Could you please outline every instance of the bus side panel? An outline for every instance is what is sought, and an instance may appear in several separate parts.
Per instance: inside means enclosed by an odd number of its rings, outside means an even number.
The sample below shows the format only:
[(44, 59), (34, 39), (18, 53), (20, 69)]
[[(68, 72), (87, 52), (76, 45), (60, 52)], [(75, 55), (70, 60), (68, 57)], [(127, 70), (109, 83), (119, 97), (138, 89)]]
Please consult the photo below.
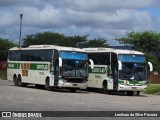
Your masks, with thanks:
[(25, 62), (21, 61), (23, 62), (8, 62), (7, 75), (7, 79), (13, 81), (13, 77), (15, 73), (16, 74), (17, 78), (20, 73), (21, 77), (22, 82), (27, 83), (38, 84), (45, 85), (45, 81), (48, 75), (49, 77), (50, 75), (50, 63), (46, 62), (38, 62), (40, 63), (34, 62)]
[(31, 63), (26, 62), (28, 63), (21, 63), (21, 68), (22, 82), (26, 83), (30, 83), (37, 84), (45, 85), (45, 81), (48, 75), (49, 76), (50, 74), (50, 63), (46, 62), (37, 62), (39, 63), (35, 62), (29, 62)]
[(28, 73), (25, 73), (25, 69), (24, 72), (22, 72), (21, 76), (22, 74), (22, 82), (26, 83), (30, 83), (37, 84), (45, 85), (45, 81), (47, 77), (49, 74), (49, 72), (48, 71), (44, 71), (32, 70), (28, 70)]
[(106, 79), (108, 84), (108, 88), (109, 90), (113, 90), (113, 79), (108, 77)]
[(7, 71), (7, 80), (13, 81), (13, 78), (15, 74), (17, 78), (19, 76), (17, 75), (21, 73), (21, 72), (19, 68), (19, 65), (21, 65), (17, 62), (8, 62)]
[(107, 66), (105, 65), (95, 65), (94, 69), (89, 69), (89, 78), (87, 79), (89, 79), (88, 83), (88, 87), (97, 88), (102, 88), (103, 82), (107, 77), (106, 70), (107, 70)]
[(7, 80), (12, 81), (13, 81), (13, 78), (15, 74), (16, 76), (17, 78), (18, 76), (18, 75), (20, 72), (21, 71), (17, 69), (17, 70), (12, 69), (8, 68), (7, 71)]

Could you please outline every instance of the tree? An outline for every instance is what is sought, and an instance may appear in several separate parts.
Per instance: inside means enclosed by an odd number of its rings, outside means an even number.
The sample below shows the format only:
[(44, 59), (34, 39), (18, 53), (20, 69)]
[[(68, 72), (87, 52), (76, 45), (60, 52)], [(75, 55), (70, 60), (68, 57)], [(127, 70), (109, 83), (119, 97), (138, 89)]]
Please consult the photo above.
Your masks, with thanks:
[(4, 39), (0, 38), (0, 61), (8, 59), (7, 58), (7, 54), (9, 49), (13, 47), (16, 47), (18, 45), (14, 43), (13, 42), (8, 40), (9, 39)]
[(85, 42), (87, 43), (84, 43), (82, 47), (87, 47), (85, 48), (90, 47), (109, 47), (109, 45), (104, 38), (97, 38), (99, 39), (95, 39), (91, 40)]
[(132, 48), (138, 51), (140, 51), (144, 53), (150, 62), (151, 61), (153, 64), (155, 69), (158, 70), (160, 69), (160, 55), (159, 57), (160, 53), (160, 33), (155, 32), (151, 31), (140, 32), (136, 32), (132, 31), (133, 32), (128, 32), (127, 31), (126, 36), (120, 38), (116, 38), (116, 40), (117, 40), (122, 44), (126, 45), (127, 46), (132, 46)]
[(23, 40), (23, 45), (21, 46), (26, 47), (30, 45), (39, 45), (44, 44), (55, 45), (71, 47), (83, 48), (84, 47), (106, 47), (108, 46), (107, 41), (103, 38), (93, 39), (89, 40), (88, 37), (88, 35), (81, 36), (77, 35), (73, 36), (65, 36), (64, 34), (48, 32), (44, 32), (42, 33), (38, 33), (34, 35), (33, 34), (29, 35), (26, 36)]
[(75, 36), (66, 36), (63, 43), (64, 43), (63, 46), (73, 47), (82, 48), (84, 43), (86, 43), (88, 35), (82, 36), (77, 35)]
[(44, 33), (38, 33), (34, 35), (33, 34), (25, 36), (27, 37), (22, 40), (23, 41), (23, 45), (21, 46), (25, 47), (28, 47), (30, 45), (37, 45), (46, 44), (50, 44), (61, 45), (63, 42), (65, 38), (66, 37), (62, 34), (56, 33), (46, 32), (42, 32)]

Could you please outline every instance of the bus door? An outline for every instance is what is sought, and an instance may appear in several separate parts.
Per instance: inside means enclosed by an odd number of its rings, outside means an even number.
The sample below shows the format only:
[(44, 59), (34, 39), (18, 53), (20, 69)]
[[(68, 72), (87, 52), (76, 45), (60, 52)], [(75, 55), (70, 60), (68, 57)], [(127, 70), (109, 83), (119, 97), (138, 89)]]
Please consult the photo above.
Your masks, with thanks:
[(54, 64), (53, 62), (54, 66), (54, 86), (57, 87), (58, 86), (59, 78), (59, 54), (58, 50), (54, 50)]
[(113, 53), (111, 53), (111, 66), (112, 72), (113, 84), (113, 88), (114, 90), (118, 90), (118, 63), (117, 54)]

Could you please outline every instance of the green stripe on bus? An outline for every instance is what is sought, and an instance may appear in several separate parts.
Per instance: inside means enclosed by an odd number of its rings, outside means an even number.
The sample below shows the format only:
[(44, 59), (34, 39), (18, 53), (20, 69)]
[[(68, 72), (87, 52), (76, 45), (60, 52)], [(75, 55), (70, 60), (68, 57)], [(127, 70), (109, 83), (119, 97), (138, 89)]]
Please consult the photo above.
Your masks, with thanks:
[(13, 69), (20, 69), (20, 63), (8, 63), (8, 68)]
[(28, 70), (26, 70), (26, 76), (28, 76)]
[(39, 64), (31, 63), (30, 66), (30, 70), (48, 70), (48, 64)]
[[(30, 70), (48, 70), (48, 64), (43, 64), (39, 63), (41, 64), (34, 63), (30, 63)], [(20, 69), (20, 63), (12, 63), (8, 63), (8, 68), (13, 69)], [(23, 69), (27, 69), (27, 63), (21, 63), (21, 64), (25, 65), (23, 67)]]
[(24, 63), (24, 68), (22, 69), (26, 69), (27, 67), (26, 68), (26, 63)]
[[(145, 85), (147, 81), (148, 80), (144, 81), (139, 81), (135, 80), (131, 81), (128, 80), (129, 84), (136, 84)], [(123, 82), (127, 80), (119, 80), (118, 83), (120, 84), (124, 84), (126, 82)]]
[(89, 68), (89, 73), (101, 74), (105, 74), (106, 72), (106, 68), (104, 67), (94, 67), (94, 69)]

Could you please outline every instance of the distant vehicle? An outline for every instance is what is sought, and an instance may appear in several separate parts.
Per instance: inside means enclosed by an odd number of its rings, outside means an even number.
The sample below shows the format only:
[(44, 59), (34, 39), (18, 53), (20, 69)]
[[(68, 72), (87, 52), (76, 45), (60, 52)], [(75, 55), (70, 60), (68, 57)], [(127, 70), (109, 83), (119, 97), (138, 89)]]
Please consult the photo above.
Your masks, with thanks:
[[(148, 72), (153, 71), (153, 67), (151, 63), (147, 62), (146, 58), (144, 54), (140, 52), (131, 50), (124, 50), (108, 48), (84, 48), (88, 55), (89, 59), (92, 59), (95, 65), (94, 64), (94, 69), (90, 69), (89, 71), (89, 75), (88, 88), (92, 88), (103, 89), (104, 92), (109, 93), (112, 91), (126, 92), (129, 95), (133, 95), (134, 92), (137, 92), (137, 95), (140, 95), (140, 91), (144, 91), (146, 89), (147, 85), (147, 76)], [(148, 65), (149, 67), (149, 71), (148, 70)]]
[[(88, 75), (88, 67), (89, 63), (87, 55), (85, 51), (81, 49), (69, 47), (64, 47), (52, 45), (32, 45), (26, 48), (11, 48), (9, 51), (8, 58), (7, 79), (13, 81), (14, 81), (15, 85), (20, 86), (25, 86), (29, 84), (35, 84), (37, 88), (38, 87), (45, 86), (46, 90), (51, 90), (54, 88), (65, 88), (70, 89), (71, 92), (75, 92), (78, 89), (86, 89), (87, 85)], [(93, 68), (92, 60), (89, 61), (91, 61), (91, 65)]]

